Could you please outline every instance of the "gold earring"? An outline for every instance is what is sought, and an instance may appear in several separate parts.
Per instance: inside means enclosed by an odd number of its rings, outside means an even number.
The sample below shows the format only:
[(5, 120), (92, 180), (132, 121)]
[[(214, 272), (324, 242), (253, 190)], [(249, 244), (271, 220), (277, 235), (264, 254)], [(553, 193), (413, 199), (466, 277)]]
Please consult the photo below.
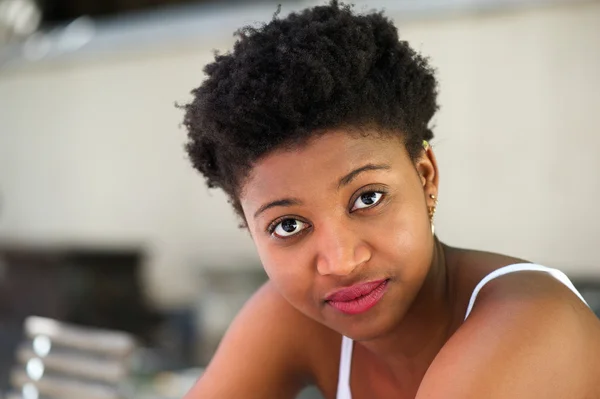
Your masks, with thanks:
[(435, 231), (434, 218), (438, 201), (436, 196), (434, 194), (430, 194), (429, 197), (434, 200), (434, 205), (428, 207), (428, 212), (430, 220), (431, 225), (432, 235), (436, 234), (435, 233)]

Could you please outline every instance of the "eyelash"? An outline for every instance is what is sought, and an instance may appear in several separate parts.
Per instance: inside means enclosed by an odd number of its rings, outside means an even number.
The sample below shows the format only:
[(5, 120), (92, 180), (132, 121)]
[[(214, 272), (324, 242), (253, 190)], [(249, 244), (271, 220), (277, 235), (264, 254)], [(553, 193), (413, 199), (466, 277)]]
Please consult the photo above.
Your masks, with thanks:
[[(284, 216), (277, 219), (272, 222), (267, 228), (267, 232), (272, 235), (279, 224), (284, 221), (290, 219), (301, 221), (301, 222), (307, 224), (310, 228), (310, 224), (299, 217), (292, 215), (287, 215), (289, 216)], [(294, 236), (286, 237), (288, 238), (295, 237), (301, 234), (301, 232), (299, 233), (292, 235)], [(282, 237), (281, 237), (281, 239), (287, 239)], [(306, 230), (305, 228), (303, 231)]]
[(377, 203), (372, 206), (355, 210), (350, 212), (353, 213), (359, 211), (367, 211), (377, 207), (379, 205), (386, 199), (388, 193), (386, 189), (380, 188), (375, 188), (371, 187), (357, 193), (350, 202), (352, 208), (354, 204), (362, 195), (370, 193), (377, 193), (381, 194), (381, 198)]
[[(371, 188), (373, 187), (362, 190), (354, 196), (350, 202), (351, 206), (353, 206), (357, 199), (363, 195), (369, 193), (378, 193), (382, 195), (380, 199), (377, 203), (372, 206), (365, 208), (357, 209), (350, 212), (353, 213), (363, 211), (368, 211), (378, 206), (383, 203), (386, 198), (388, 193), (387, 190), (380, 188)], [(312, 226), (307, 222), (300, 218), (293, 215), (288, 215), (276, 219), (268, 225), (267, 230), (268, 234), (272, 235), (277, 227), (280, 223), (286, 220), (291, 219), (297, 220), (307, 224), (309, 227), (305, 228), (300, 232), (289, 237), (277, 237), (280, 239), (288, 239), (299, 236), (306, 230)]]

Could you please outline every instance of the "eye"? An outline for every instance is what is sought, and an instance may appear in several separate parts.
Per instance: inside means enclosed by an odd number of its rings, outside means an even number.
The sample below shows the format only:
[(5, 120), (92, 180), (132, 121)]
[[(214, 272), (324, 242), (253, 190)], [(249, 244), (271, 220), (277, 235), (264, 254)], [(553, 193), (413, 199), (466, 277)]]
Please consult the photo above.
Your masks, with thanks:
[(289, 237), (294, 235), (298, 233), (308, 227), (308, 224), (297, 219), (288, 218), (283, 220), (277, 224), (274, 228), (270, 229), (272, 234), (278, 237), (283, 238)]
[(354, 203), (354, 205), (351, 210), (352, 211), (359, 209), (363, 209), (371, 207), (375, 205), (380, 201), (384, 194), (380, 192), (371, 191), (373, 192), (366, 192), (362, 194), (358, 197)]

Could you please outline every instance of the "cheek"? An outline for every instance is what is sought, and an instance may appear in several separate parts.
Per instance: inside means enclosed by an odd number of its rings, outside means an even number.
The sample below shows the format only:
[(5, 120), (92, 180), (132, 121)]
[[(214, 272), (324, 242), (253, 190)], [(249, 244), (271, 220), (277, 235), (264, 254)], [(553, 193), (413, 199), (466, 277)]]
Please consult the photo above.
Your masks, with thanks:
[(376, 255), (387, 257), (383, 263), (394, 265), (395, 269), (401, 273), (401, 279), (411, 280), (426, 272), (431, 262), (432, 248), (434, 242), (427, 214), (419, 201), (410, 204), (404, 203), (400, 209), (393, 209), (378, 220), (377, 224), (370, 234), (372, 238), (371, 242)]
[(265, 271), (280, 294), (293, 306), (304, 313), (308, 313), (307, 309), (312, 301), (311, 292), (312, 294), (314, 276), (311, 271), (310, 260), (305, 257), (306, 252), (283, 247), (274, 248), (270, 245), (263, 243), (257, 243), (257, 248), (259, 256)]
[(397, 249), (405, 254), (413, 256), (423, 255), (424, 252), (429, 252), (429, 248), (433, 241), (433, 236), (431, 232), (431, 227), (427, 216), (424, 211), (414, 206), (413, 209), (398, 213), (396, 217), (394, 233), (396, 240)]

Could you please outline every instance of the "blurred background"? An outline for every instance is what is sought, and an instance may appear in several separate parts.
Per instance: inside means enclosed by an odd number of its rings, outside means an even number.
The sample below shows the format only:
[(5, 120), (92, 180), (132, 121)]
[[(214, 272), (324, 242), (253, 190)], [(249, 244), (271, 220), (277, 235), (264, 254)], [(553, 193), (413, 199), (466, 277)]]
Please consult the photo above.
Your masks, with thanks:
[[(266, 280), (248, 234), (242, 231), (222, 192), (207, 191), (202, 178), (190, 167), (183, 150), (182, 113), (174, 104), (190, 101), (189, 91), (202, 83), (202, 67), (213, 59), (213, 50), (227, 51), (234, 42), (232, 32), (241, 26), (269, 21), (279, 3), (266, 1), (117, 0), (0, 0), (0, 396), (29, 399), (132, 397), (159, 399), (180, 398), (208, 362), (226, 327), (243, 302)], [(453, 245), (503, 252), (566, 271), (596, 311), (600, 313), (600, 210), (595, 204), (600, 195), (600, 136), (596, 118), (600, 112), (600, 1), (554, 0), (479, 0), (355, 1), (357, 11), (384, 10), (397, 24), (401, 37), (427, 56), (438, 71), (441, 105), (433, 141), (442, 174), (436, 230), (441, 239)], [(282, 15), (323, 2), (282, 0)], [(304, 397), (319, 397), (307, 391)]]

